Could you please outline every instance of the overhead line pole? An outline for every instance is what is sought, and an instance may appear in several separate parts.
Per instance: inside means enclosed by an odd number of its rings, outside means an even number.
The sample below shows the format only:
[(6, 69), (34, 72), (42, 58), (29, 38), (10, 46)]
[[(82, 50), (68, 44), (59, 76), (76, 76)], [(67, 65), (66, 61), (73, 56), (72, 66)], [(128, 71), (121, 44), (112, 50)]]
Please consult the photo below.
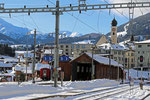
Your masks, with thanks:
[(26, 81), (28, 81), (27, 69), (28, 63), (28, 44), (29, 32), (27, 32), (27, 37), (26, 50)]
[(36, 59), (35, 57), (36, 53), (36, 49), (35, 51), (36, 47), (36, 28), (34, 31), (34, 54), (32, 67), (32, 83), (35, 83), (35, 67)]
[[(133, 35), (132, 30), (133, 21), (134, 13), (134, 8), (132, 3), (130, 8), (129, 6), (129, 17), (130, 29), (130, 36), (132, 36)], [(131, 4), (133, 1), (131, 0)]]
[(57, 87), (58, 73), (57, 67), (59, 67), (59, 44), (58, 46), (59, 42), (59, 13), (60, 15), (59, 8), (59, 0), (57, 0), (56, 3), (56, 15), (55, 13), (56, 17), (56, 22), (55, 26), (56, 24), (55, 29), (55, 48), (54, 61), (54, 69), (55, 67), (54, 74), (54, 87)]

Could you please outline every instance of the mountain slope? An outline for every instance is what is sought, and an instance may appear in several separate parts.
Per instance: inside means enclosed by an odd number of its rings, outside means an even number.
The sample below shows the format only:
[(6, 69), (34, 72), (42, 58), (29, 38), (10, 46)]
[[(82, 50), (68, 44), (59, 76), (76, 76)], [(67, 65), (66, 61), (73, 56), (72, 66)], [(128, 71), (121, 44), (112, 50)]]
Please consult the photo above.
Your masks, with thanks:
[(0, 18), (0, 33), (1, 33), (14, 39), (18, 39), (18, 38), (22, 37), (27, 34), (28, 31), (29, 33), (29, 29), (15, 26), (11, 24)]
[[(146, 35), (149, 35), (150, 31), (150, 13), (147, 14), (142, 16), (140, 16), (138, 17), (133, 20), (133, 24), (131, 28), (131, 25), (128, 23), (130, 22), (128, 22), (124, 24), (119, 26), (117, 30), (118, 31), (117, 35), (121, 38), (119, 38), (121, 41), (129, 39), (131, 35), (132, 33), (135, 37), (135, 39), (138, 39), (142, 37), (144, 39)], [(109, 36), (110, 36), (110, 32), (106, 35)], [(130, 33), (131, 30), (131, 34)], [(121, 35), (122, 34), (124, 35)]]
[(19, 42), (5, 35), (0, 33), (0, 43), (3, 44), (18, 44)]
[[(91, 41), (92, 43), (96, 43), (102, 35), (102, 34), (95, 33), (91, 33), (89, 34), (84, 35), (77, 37), (70, 37), (64, 38), (59, 40), (59, 43), (61, 43), (65, 44), (78, 42), (83, 41)], [(55, 42), (50, 42), (52, 44)]]

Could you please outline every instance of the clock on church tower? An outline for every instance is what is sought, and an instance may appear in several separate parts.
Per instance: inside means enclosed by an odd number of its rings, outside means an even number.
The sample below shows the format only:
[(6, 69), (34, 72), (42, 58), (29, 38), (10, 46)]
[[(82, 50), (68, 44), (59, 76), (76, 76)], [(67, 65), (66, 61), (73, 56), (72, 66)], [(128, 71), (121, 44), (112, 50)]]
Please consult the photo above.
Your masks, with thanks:
[(112, 32), (113, 30), (115, 33), (116, 29), (117, 28), (112, 28)]

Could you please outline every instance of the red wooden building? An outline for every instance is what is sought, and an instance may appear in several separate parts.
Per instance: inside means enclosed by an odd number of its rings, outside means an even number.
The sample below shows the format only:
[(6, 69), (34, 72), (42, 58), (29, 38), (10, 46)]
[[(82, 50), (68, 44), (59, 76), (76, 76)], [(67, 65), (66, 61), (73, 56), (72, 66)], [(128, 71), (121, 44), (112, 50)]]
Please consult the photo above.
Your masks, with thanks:
[[(111, 67), (109, 64), (109, 58), (99, 56), (99, 55), (94, 54), (93, 57), (93, 62), (95, 63), (93, 63), (95, 67), (94, 68), (94, 74), (95, 74), (94, 76), (96, 79), (100, 79), (104, 78), (109, 79), (123, 79), (123, 70), (122, 68), (123, 66), (117, 62), (111, 59)], [(84, 54), (75, 59), (71, 61), (72, 66), (71, 70), (72, 69), (71, 73), (73, 82), (75, 80), (89, 80), (91, 79), (92, 63), (92, 54), (88, 53), (84, 53)]]

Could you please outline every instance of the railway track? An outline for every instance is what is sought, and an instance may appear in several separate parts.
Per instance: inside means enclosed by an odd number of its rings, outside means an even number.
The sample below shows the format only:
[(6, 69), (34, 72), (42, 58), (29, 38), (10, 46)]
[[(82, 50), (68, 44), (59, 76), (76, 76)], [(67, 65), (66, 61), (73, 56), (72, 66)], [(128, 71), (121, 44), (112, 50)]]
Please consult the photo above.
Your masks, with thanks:
[[(87, 94), (91, 93), (95, 93), (104, 91), (108, 91), (113, 89), (117, 89), (123, 87), (128, 86), (128, 84), (124, 84), (124, 85), (119, 86), (115, 87), (117, 86), (113, 87), (112, 87), (101, 89), (91, 91), (81, 92), (79, 93), (75, 92), (76, 93), (78, 94), (76, 94), (62, 95), (55, 95), (51, 96), (41, 97), (33, 99), (29, 99), (32, 100), (39, 100), (51, 98), (60, 97), (66, 99), (64, 98), (78, 96)], [(66, 93), (74, 93), (74, 92), (74, 90), (73, 91), (69, 91)]]
[(79, 97), (74, 100), (97, 100), (104, 99), (111, 96), (123, 93), (131, 90), (129, 89), (133, 89), (132, 90), (136, 88), (139, 88), (139, 86), (135, 86), (131, 88), (129, 87), (131, 86), (124, 86), (126, 87), (121, 87), (113, 89), (111, 89), (108, 91), (103, 91), (99, 93), (96, 93), (92, 95), (88, 95), (83, 97)]

